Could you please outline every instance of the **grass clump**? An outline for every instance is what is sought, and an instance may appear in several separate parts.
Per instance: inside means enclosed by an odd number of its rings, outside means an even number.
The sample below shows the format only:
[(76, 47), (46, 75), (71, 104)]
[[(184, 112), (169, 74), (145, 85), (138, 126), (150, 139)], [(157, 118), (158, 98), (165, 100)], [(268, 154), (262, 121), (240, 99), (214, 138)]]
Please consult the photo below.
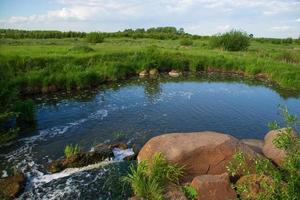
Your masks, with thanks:
[[(267, 200), (295, 200), (299, 199), (300, 189), (300, 139), (299, 135), (293, 135), (293, 129), (298, 121), (296, 116), (289, 114), (287, 107), (280, 107), (281, 113), (284, 118), (285, 128), (279, 130), (280, 132), (277, 137), (273, 140), (273, 144), (280, 149), (285, 150), (286, 154), (283, 165), (279, 167), (275, 167), (270, 160), (261, 157), (253, 159), (254, 169), (249, 169), (249, 166), (246, 161), (244, 153), (239, 152), (235, 155), (228, 167), (228, 170), (231, 176), (235, 176), (239, 172), (243, 172), (244, 175), (250, 175), (251, 171), (255, 171), (256, 180), (258, 180), (260, 191), (254, 199)], [(253, 183), (246, 181), (235, 185), (237, 192), (242, 199), (253, 199), (253, 194), (251, 194)], [(277, 122), (270, 123), (270, 128), (275, 129), (281, 128)]]
[(211, 41), (211, 45), (214, 47), (216, 47), (223, 48), (228, 51), (239, 51), (246, 50), (250, 45), (250, 39), (249, 35), (245, 32), (240, 31), (236, 30), (232, 30), (223, 34), (212, 37)]
[(185, 38), (180, 40), (180, 45), (185, 46), (192, 46), (193, 44), (193, 40), (192, 40), (189, 38)]
[(299, 63), (300, 61), (300, 60), (296, 53), (289, 51), (285, 51), (281, 53), (280, 53), (277, 58), (278, 60), (288, 63)]
[(90, 32), (92, 33), (88, 33), (86, 37), (88, 42), (93, 43), (102, 43), (104, 41), (104, 37), (103, 34), (102, 34), (98, 32)]
[(157, 153), (149, 160), (145, 160), (140, 162), (137, 167), (131, 166), (129, 174), (125, 177), (123, 179), (126, 183), (130, 184), (131, 187), (135, 196), (146, 199), (151, 200), (158, 200), (163, 199), (163, 195), (165, 186), (168, 182), (178, 183), (180, 178), (183, 174), (183, 168), (176, 165), (169, 164), (165, 157), (161, 153)]
[(183, 191), (185, 195), (188, 199), (189, 200), (196, 200), (198, 195), (197, 192), (197, 191), (194, 187), (190, 185), (187, 185), (183, 187)]
[(80, 152), (80, 148), (78, 144), (77, 144), (73, 146), (72, 144), (68, 145), (70, 144), (66, 145), (65, 150), (64, 148), (64, 153), (66, 158), (70, 158), (70, 157), (79, 153)]
[(95, 51), (94, 49), (86, 45), (77, 45), (72, 47), (68, 50), (71, 52), (82, 53), (86, 53)]

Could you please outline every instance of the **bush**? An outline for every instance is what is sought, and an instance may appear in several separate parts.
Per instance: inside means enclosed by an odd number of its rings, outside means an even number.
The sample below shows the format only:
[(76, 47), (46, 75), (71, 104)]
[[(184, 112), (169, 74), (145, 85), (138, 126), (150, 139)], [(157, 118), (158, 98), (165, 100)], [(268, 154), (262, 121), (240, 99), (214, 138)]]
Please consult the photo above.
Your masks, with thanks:
[(86, 37), (87, 37), (87, 41), (91, 43), (102, 43), (104, 41), (104, 37), (102, 33), (96, 32), (90, 32), (92, 33), (88, 33)]
[(140, 162), (137, 167), (131, 166), (130, 169), (130, 173), (122, 179), (127, 183), (129, 183), (134, 193), (137, 197), (144, 198), (148, 200), (158, 200), (163, 199), (163, 192), (164, 192), (163, 188), (167, 182), (171, 182), (178, 183), (180, 178), (183, 174), (183, 169), (176, 165), (172, 165), (168, 163), (161, 153), (156, 153), (152, 159), (143, 161)]
[(185, 38), (180, 41), (180, 45), (185, 46), (192, 46), (193, 44), (193, 40), (192, 40), (188, 38)]
[(216, 47), (223, 48), (226, 50), (231, 51), (240, 51), (245, 50), (249, 47), (250, 43), (250, 39), (249, 35), (245, 32), (235, 30), (231, 30), (231, 31), (220, 35), (214, 36), (211, 39), (211, 43), (212, 47)]
[[(238, 152), (234, 157), (228, 167), (229, 174), (234, 177), (239, 172), (243, 172), (244, 175), (248, 175), (251, 171), (255, 171), (259, 185), (260, 191), (256, 199), (279, 200), (294, 200), (299, 199), (300, 189), (300, 139), (299, 135), (296, 136), (292, 134), (293, 127), (297, 124), (298, 120), (294, 115), (290, 115), (286, 107), (280, 107), (281, 114), (284, 118), (286, 128), (281, 130), (278, 136), (273, 140), (273, 144), (278, 148), (285, 150), (286, 154), (283, 164), (280, 168), (275, 167), (270, 160), (262, 157), (259, 157), (253, 160), (254, 165), (254, 169), (249, 169), (249, 166), (246, 161), (244, 153)], [(251, 192), (251, 186), (253, 183), (248, 183), (247, 181), (243, 183), (235, 185), (238, 194), (242, 197)], [(269, 124), (270, 128), (280, 129), (280, 128), (277, 122)]]
[(80, 148), (78, 144), (77, 143), (74, 147), (71, 143), (70, 145), (66, 145), (64, 152), (66, 158), (70, 158), (70, 157), (79, 153), (80, 152)]
[(188, 199), (189, 200), (196, 200), (197, 198), (197, 190), (192, 186), (190, 185), (185, 186), (183, 187), (183, 191), (185, 194), (185, 195)]

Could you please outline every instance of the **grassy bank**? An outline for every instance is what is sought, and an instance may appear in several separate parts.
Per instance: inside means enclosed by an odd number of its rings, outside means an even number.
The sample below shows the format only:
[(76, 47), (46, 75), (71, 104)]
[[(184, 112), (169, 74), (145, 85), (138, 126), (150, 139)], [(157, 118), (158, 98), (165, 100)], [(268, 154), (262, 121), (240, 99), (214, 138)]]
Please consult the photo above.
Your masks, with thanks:
[(136, 74), (142, 70), (155, 68), (162, 72), (166, 72), (172, 69), (176, 69), (182, 71), (224, 71), (237, 72), (251, 76), (259, 76), (269, 80), (279, 85), (280, 87), (291, 90), (300, 90), (300, 45), (289, 45), (263, 44), (253, 41), (248, 51), (230, 52), (211, 48), (207, 39), (202, 39), (194, 40), (192, 46), (182, 46), (179, 40), (132, 39), (128, 38), (107, 38), (104, 43), (96, 44), (89, 44), (83, 39), (48, 39), (44, 40), (26, 39), (22, 40), (2, 39), (1, 41), (0, 60), (1, 70), (11, 83), (27, 93), (48, 92), (59, 90), (68, 90), (81, 88), (85, 88), (108, 81), (121, 79)]

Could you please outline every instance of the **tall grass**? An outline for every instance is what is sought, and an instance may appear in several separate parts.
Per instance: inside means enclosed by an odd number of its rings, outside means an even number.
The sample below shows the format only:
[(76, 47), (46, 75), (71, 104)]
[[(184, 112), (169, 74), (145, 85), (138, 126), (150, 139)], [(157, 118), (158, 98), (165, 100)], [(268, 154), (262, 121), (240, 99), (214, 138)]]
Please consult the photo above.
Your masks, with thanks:
[(130, 185), (134, 193), (137, 197), (144, 198), (150, 200), (158, 200), (163, 199), (163, 194), (165, 185), (169, 182), (178, 183), (180, 178), (183, 174), (183, 168), (176, 165), (171, 165), (173, 164), (168, 163), (164, 156), (160, 153), (156, 153), (150, 160), (141, 161), (137, 167), (131, 166), (129, 174), (125, 178), (124, 176), (123, 180)]

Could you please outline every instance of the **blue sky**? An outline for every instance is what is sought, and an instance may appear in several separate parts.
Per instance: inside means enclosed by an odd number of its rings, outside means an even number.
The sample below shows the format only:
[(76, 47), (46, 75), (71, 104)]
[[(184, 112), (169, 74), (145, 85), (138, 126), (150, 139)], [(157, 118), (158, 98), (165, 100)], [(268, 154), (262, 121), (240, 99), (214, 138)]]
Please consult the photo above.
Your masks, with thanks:
[(285, 1), (269, 0), (159, 0), (56, 0), (0, 0), (0, 28), (34, 29), (61, 30), (66, 31), (70, 30), (81, 31), (116, 31), (128, 28), (144, 28), (162, 26), (170, 26), (183, 27), (186, 32), (203, 35), (211, 35), (216, 33), (228, 31), (233, 28), (241, 29), (253, 34), (258, 37), (292, 37), (296, 38), (300, 36), (300, 0), (289, 0)]

